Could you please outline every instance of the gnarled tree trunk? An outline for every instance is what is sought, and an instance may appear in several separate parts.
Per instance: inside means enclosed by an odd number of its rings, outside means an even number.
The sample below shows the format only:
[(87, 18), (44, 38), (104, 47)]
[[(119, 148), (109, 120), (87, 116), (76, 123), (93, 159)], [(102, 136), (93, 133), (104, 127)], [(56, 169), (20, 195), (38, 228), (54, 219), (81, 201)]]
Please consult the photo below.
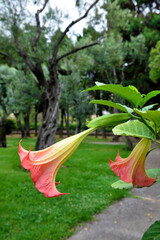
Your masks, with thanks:
[(50, 85), (45, 93), (44, 105), (43, 110), (43, 122), (39, 129), (37, 139), (36, 146), (36, 150), (39, 150), (48, 147), (53, 144), (55, 143), (55, 134), (57, 129), (59, 117), (59, 102), (61, 94), (61, 88), (60, 83), (57, 78), (55, 85)]

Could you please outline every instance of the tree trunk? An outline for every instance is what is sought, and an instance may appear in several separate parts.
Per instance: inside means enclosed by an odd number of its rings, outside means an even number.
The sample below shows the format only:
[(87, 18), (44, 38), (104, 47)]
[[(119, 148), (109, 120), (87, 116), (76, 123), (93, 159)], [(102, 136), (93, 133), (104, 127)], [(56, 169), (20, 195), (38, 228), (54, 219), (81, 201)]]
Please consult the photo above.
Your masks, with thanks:
[(69, 106), (67, 104), (67, 115), (65, 119), (66, 123), (67, 137), (71, 136), (70, 135), (69, 122)]
[(65, 112), (64, 108), (61, 108), (61, 119), (60, 132), (60, 138), (63, 138), (63, 131), (64, 117)]
[(29, 119), (29, 115), (30, 115), (28, 111), (24, 117), (25, 124), (25, 128), (26, 136), (29, 137), (30, 137), (30, 128)]
[(21, 138), (24, 138), (25, 136), (25, 132), (23, 127), (19, 118), (19, 113), (14, 113), (15, 117), (16, 115), (16, 120), (18, 127), (21, 132)]
[(39, 113), (35, 112), (35, 136), (37, 136), (38, 127), (37, 126), (37, 120), (38, 114)]
[(131, 138), (129, 136), (125, 136), (126, 149), (130, 151), (133, 149), (133, 144)]
[(39, 129), (38, 134), (36, 145), (36, 150), (40, 150), (50, 146), (51, 145), (55, 143), (55, 134), (57, 129), (59, 117), (59, 103), (61, 92), (61, 88), (60, 83), (57, 79), (57, 81), (53, 83), (46, 89), (44, 98), (43, 117), (43, 122)]
[(102, 129), (101, 127), (102, 135), (103, 139), (106, 139), (106, 131), (104, 127)]
[(0, 119), (0, 147), (7, 147), (6, 140), (6, 130), (5, 121), (2, 117), (2, 119)]
[(35, 136), (37, 136), (38, 128), (37, 124), (38, 120), (38, 107), (39, 106), (35, 105), (35, 119), (34, 117), (35, 123)]
[(80, 131), (82, 123), (80, 119), (77, 119), (77, 124), (75, 132), (75, 134), (80, 133)]

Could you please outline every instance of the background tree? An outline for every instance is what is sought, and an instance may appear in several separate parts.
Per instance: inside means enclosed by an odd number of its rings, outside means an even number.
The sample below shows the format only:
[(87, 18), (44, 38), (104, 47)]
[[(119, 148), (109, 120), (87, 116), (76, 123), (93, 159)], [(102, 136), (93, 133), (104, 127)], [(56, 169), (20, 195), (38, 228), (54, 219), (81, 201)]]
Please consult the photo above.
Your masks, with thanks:
[[(73, 48), (62, 54), (59, 51), (61, 43), (62, 43), (71, 27), (85, 18), (86, 18), (89, 12), (96, 4), (98, 0), (94, 1), (84, 12), (82, 16), (73, 21), (67, 26), (63, 32), (55, 30), (55, 28), (50, 32), (50, 27), (47, 28), (47, 23), (46, 21), (52, 19), (52, 14), (56, 12), (51, 10), (51, 8), (48, 9), (43, 27), (40, 22), (40, 17), (46, 8), (47, 4), (49, 4), (49, 0), (45, 0), (38, 3), (34, 0), (34, 5), (38, 9), (35, 14), (35, 20), (33, 20), (33, 16), (28, 13), (27, 1), (23, 1), (19, 0), (15, 1), (7, 1), (3, 0), (0, 6), (2, 10), (0, 18), (3, 25), (2, 34), (4, 40), (7, 36), (10, 45), (14, 53), (8, 51), (5, 44), (0, 46), (4, 47), (0, 49), (1, 55), (5, 55), (15, 60), (15, 55), (17, 58), (21, 57), (30, 70), (35, 76), (38, 82), (37, 86), (45, 89), (43, 96), (43, 122), (39, 130), (36, 145), (36, 149), (42, 149), (54, 143), (55, 139), (55, 134), (58, 123), (59, 103), (61, 92), (60, 82), (58, 76), (58, 71), (66, 75), (66, 70), (61, 69), (60, 60), (78, 51), (92, 46), (98, 43), (97, 41), (78, 48)], [(44, 72), (41, 64), (45, 62), (49, 72), (49, 79), (45, 78)], [(52, 37), (56, 37), (56, 41), (52, 41)], [(29, 4), (33, 4), (32, 0)], [(49, 31), (50, 35), (47, 35)]]
[(149, 62), (150, 72), (149, 74), (151, 75), (149, 75), (151, 79), (154, 83), (159, 83), (160, 81), (160, 41), (158, 41), (155, 47), (156, 48), (152, 48), (150, 53)]
[[(0, 65), (0, 104), (3, 110), (5, 120), (11, 112), (15, 114), (17, 120), (17, 124), (21, 132), (22, 137), (26, 136), (30, 136), (29, 125), (30, 111), (32, 106), (34, 106), (40, 104), (41, 98), (42, 92), (43, 94), (43, 89), (39, 89), (36, 87), (33, 74), (26, 72), (24, 75), (24, 72), (16, 69), (12, 67), (8, 67), (7, 65)], [(23, 126), (21, 122), (21, 117), (23, 117), (25, 125), (24, 124), (25, 128)]]
[[(131, 1), (133, 0), (120, 0), (118, 1), (122, 9), (128, 9), (130, 10), (132, 14), (132, 18), (130, 19), (130, 23), (128, 27), (125, 31), (122, 31), (123, 37), (126, 39), (130, 39), (130, 36), (137, 36), (142, 33), (144, 35), (145, 39), (145, 45), (147, 49), (147, 53), (146, 60), (140, 64), (135, 64), (133, 68), (131, 69), (126, 69), (127, 71), (128, 79), (133, 79), (132, 76), (134, 76), (135, 82), (140, 91), (145, 92), (149, 90), (149, 89), (152, 90), (157, 89), (157, 85), (156, 85), (150, 80), (149, 73), (149, 66), (148, 68), (149, 60), (149, 55), (151, 48), (155, 47), (155, 46), (157, 42), (160, 38), (160, 14), (159, 16), (160, 5), (159, 1), (139, 0)], [(131, 84), (135, 84), (132, 81)]]
[[(63, 63), (63, 67), (67, 70), (73, 72), (68, 76), (61, 76), (62, 93), (61, 100), (61, 106), (63, 106), (64, 110), (67, 114), (67, 119), (68, 121), (70, 115), (76, 120), (77, 124), (76, 129), (76, 133), (80, 132), (81, 128), (86, 122), (86, 118), (93, 114), (94, 110), (94, 106), (93, 106), (89, 104), (90, 99), (88, 93), (85, 94), (80, 92), (82, 91), (87, 87), (85, 79), (86, 77), (87, 71), (93, 67), (93, 59), (92, 54), (88, 55), (88, 51), (84, 50), (79, 53), (74, 55), (68, 59), (66, 59)], [(84, 38), (79, 38), (77, 42), (76, 43), (76, 47), (79, 47), (81, 45), (85, 45), (86, 42), (92, 41), (89, 36)], [(66, 123), (66, 128), (70, 124)]]

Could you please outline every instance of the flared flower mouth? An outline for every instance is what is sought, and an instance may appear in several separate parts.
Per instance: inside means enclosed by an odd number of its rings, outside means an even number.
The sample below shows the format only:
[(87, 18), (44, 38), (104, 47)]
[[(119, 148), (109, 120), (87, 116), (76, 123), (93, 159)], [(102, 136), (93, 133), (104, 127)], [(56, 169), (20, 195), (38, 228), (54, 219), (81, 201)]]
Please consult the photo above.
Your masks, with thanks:
[(144, 187), (152, 185), (156, 180), (156, 178), (153, 179), (149, 177), (146, 173), (145, 168), (145, 164), (146, 156), (150, 148), (151, 143), (151, 139), (143, 138), (135, 147), (131, 153), (127, 158), (121, 158), (118, 151), (118, 153), (115, 162), (112, 162), (109, 158), (109, 163), (111, 168), (116, 175), (120, 177), (120, 179), (128, 183), (132, 182), (133, 186), (134, 186)]
[(29, 151), (25, 150), (21, 145), (21, 141), (20, 140), (19, 147), (19, 154), (21, 162), (21, 164), (23, 167), (31, 172), (31, 177), (34, 183), (35, 183), (35, 187), (47, 197), (54, 197), (66, 194), (68, 193), (61, 193), (56, 189), (56, 185), (60, 183), (55, 183), (55, 178), (58, 170), (63, 163), (70, 157), (77, 148), (83, 139), (90, 133), (96, 129), (92, 128), (91, 128), (87, 130), (75, 135), (65, 139), (45, 149), (38, 151), (31, 151), (30, 147)]

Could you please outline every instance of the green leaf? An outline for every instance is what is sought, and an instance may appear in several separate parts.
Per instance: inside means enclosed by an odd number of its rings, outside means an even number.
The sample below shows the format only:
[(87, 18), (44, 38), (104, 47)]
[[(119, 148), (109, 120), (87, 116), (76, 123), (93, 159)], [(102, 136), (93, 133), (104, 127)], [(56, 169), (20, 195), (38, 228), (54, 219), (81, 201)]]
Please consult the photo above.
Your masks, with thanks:
[(126, 106), (127, 105), (118, 104), (120, 103), (115, 103), (111, 101), (103, 100), (93, 100), (89, 103), (94, 103), (104, 105), (113, 107), (125, 112), (130, 113), (134, 112), (133, 111), (133, 109)]
[(110, 114), (99, 117), (96, 118), (89, 122), (89, 124), (87, 125), (89, 128), (102, 127), (106, 127), (110, 126), (112, 127), (116, 126), (116, 125), (126, 121), (130, 119), (131, 118), (130, 114), (126, 113), (118, 113), (116, 114)]
[(157, 176), (156, 182), (160, 182), (160, 168), (154, 168), (152, 169), (147, 169), (146, 172), (149, 177), (154, 178)]
[(112, 129), (113, 133), (116, 135), (132, 136), (137, 137), (144, 138), (148, 138), (153, 140), (157, 139), (156, 138), (153, 132), (143, 123), (137, 120), (133, 120), (133, 121), (128, 122), (118, 125)]
[(144, 234), (142, 238), (142, 240), (159, 240), (160, 238), (160, 219), (159, 221), (155, 221), (154, 224), (152, 224)]
[(141, 111), (137, 109), (134, 109), (136, 113), (137, 113), (143, 117), (143, 118), (153, 121), (159, 128), (160, 126), (160, 111), (158, 110), (154, 110), (156, 111), (152, 110), (146, 111)]
[[(114, 182), (111, 186), (116, 189), (128, 189), (132, 188), (132, 183), (127, 183), (121, 180), (117, 180), (119, 181)], [(147, 169), (146, 172), (149, 177), (154, 178), (157, 176), (158, 176), (156, 180), (156, 182), (159, 182), (160, 180), (160, 168), (156, 168), (152, 169)]]
[(121, 180), (119, 180), (115, 182), (110, 186), (116, 189), (129, 189), (133, 187), (132, 184), (133, 183), (127, 183)]
[(160, 95), (160, 91), (158, 90), (154, 91), (152, 91), (147, 94), (139, 104), (141, 108), (142, 107), (143, 107), (146, 102), (150, 99), (158, 95), (159, 93)]
[(147, 111), (151, 109), (156, 105), (158, 104), (156, 103), (154, 104), (153, 104), (146, 106), (142, 108), (142, 111)]
[(133, 106), (138, 107), (138, 104), (142, 101), (142, 97), (140, 93), (138, 91), (134, 86), (129, 86), (125, 87), (121, 85), (115, 84), (106, 84), (106, 85), (102, 83), (96, 82), (96, 85), (93, 87), (83, 91), (86, 92), (84, 91), (97, 90), (103, 90), (118, 94), (119, 95), (124, 98), (132, 104)]

